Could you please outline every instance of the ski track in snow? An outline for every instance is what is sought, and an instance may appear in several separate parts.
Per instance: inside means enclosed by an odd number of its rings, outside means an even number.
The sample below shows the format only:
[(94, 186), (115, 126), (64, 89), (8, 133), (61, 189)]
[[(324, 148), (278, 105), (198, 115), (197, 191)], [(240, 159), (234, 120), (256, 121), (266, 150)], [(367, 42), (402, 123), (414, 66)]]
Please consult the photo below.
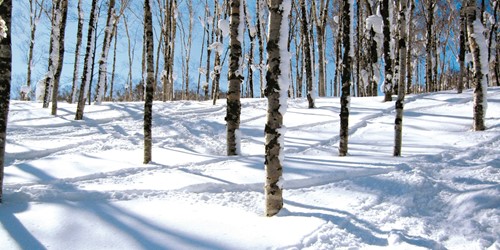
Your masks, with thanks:
[[(407, 156), (391, 163), (391, 159), (380, 162), (350, 162), (349, 158), (330, 173), (317, 172), (285, 180), (285, 208), (279, 215), (319, 218), (325, 222), (294, 245), (280, 247), (280, 249), (306, 249), (364, 247), (368, 246), (439, 249), (448, 249), (444, 241), (457, 241), (444, 234), (446, 230), (467, 234), (460, 230), (461, 214), (446, 208), (446, 202), (481, 213), (482, 209), (494, 209), (493, 216), (500, 218), (498, 213), (500, 198), (481, 208), (467, 195), (474, 192), (487, 196), (500, 195), (500, 161), (494, 156), (500, 156), (499, 117), (489, 119), (496, 125), (490, 128), (492, 135), (485, 133), (482, 141), (466, 148), (444, 150), (435, 154)], [(234, 182), (226, 176), (219, 177), (211, 171), (213, 167), (231, 163), (236, 160), (263, 171), (263, 150), (253, 153), (253, 144), (263, 144), (263, 126), (266, 116), (255, 112), (245, 113), (245, 109), (265, 111), (265, 100), (243, 101), (241, 125), (244, 145), (249, 145), (246, 152), (237, 159), (225, 156), (225, 105), (191, 102), (176, 102), (154, 105), (153, 148), (183, 152), (203, 159), (168, 165), (163, 162), (153, 162), (147, 165), (66, 178), (47, 178), (36, 181), (17, 183), (4, 183), (6, 197), (14, 202), (91, 201), (116, 201), (166, 199), (233, 207), (257, 214), (263, 213), (263, 181)], [(83, 121), (73, 121), (74, 113), (72, 104), (63, 105), (58, 116), (40, 115), (44, 110), (31, 108), (39, 105), (14, 102), (9, 119), (7, 144), (14, 148), (6, 153), (6, 169), (64, 155), (78, 155), (92, 157), (108, 150), (136, 150), (142, 148), (142, 103), (91, 105)], [(293, 172), (295, 166), (301, 166), (300, 157), (319, 155), (318, 151), (336, 154), (338, 119), (338, 99), (319, 99), (318, 109), (325, 118), (287, 126), (285, 154)], [(201, 182), (178, 187), (153, 189), (100, 189), (96, 187), (104, 183), (122, 186), (146, 177), (173, 173), (196, 176)], [(407, 96), (404, 112), (421, 113), (451, 105), (471, 103), (471, 92), (460, 95), (448, 93), (434, 95), (428, 94)], [(365, 112), (359, 110), (355, 101), (350, 111), (356, 121), (349, 128), (351, 138), (358, 136), (366, 129), (382, 120), (393, 122), (394, 106), (392, 102)], [(330, 207), (318, 198), (318, 204), (306, 204), (308, 193), (322, 191), (343, 196), (347, 189), (361, 193), (358, 197), (350, 198), (350, 211)], [(293, 136), (317, 132), (324, 128), (334, 131), (329, 137), (307, 142), (294, 141)], [(500, 237), (498, 228), (492, 228), (480, 233), (483, 238), (478, 246), (498, 246), (500, 240), (491, 238), (492, 234)], [(302, 100), (290, 100), (288, 114), (309, 113)], [(408, 173), (408, 179), (401, 179), (402, 183), (418, 182), (418, 188), (396, 184), (387, 184), (403, 173)], [(461, 169), (476, 168), (481, 177), (459, 175)], [(498, 103), (499, 89), (494, 87), (488, 97)], [(327, 166), (335, 162), (318, 160), (315, 164)], [(34, 117), (31, 119), (15, 119), (19, 112), (31, 112), (18, 117)], [(57, 141), (59, 145), (43, 145), (44, 141)], [(393, 214), (405, 218), (403, 222), (392, 219)], [(459, 167), (458, 171), (445, 168), (450, 164)], [(497, 153), (491, 156), (482, 154), (492, 149)], [(365, 194), (375, 190), (381, 192), (378, 196)], [(106, 117), (106, 110), (113, 111), (114, 117)], [(473, 218), (471, 223), (481, 223), (481, 218)], [(433, 226), (437, 220), (446, 227)], [(474, 189), (469, 189), (469, 184), (474, 184)], [(420, 215), (423, 219), (415, 218), (415, 214)], [(383, 220), (376, 223), (373, 218)]]

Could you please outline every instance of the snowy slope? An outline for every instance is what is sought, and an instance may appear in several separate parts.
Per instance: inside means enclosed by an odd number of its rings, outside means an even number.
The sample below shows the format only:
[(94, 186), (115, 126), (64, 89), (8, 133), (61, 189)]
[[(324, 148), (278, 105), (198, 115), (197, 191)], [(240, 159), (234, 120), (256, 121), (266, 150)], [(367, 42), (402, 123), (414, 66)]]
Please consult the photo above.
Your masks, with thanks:
[(392, 158), (394, 103), (381, 103), (381, 98), (352, 98), (350, 124), (349, 157), (337, 157), (339, 122), (339, 99), (316, 99), (317, 109), (307, 109), (307, 100), (290, 100), (285, 122), (287, 127), (285, 153), (285, 208), (276, 218), (263, 217), (264, 147), (263, 130), (266, 112), (266, 99), (242, 100), (242, 157), (225, 157), (225, 100), (213, 107), (209, 102), (186, 101), (154, 104), (154, 147), (152, 164), (142, 165), (142, 103), (106, 103), (87, 107), (84, 121), (73, 121), (75, 105), (61, 103), (58, 117), (53, 117), (37, 103), (12, 102), (9, 120), (5, 176), (5, 203), (0, 205), (0, 241), (3, 249), (302, 249), (500, 249), (500, 88), (490, 88), (486, 132), (472, 132), (472, 91), (460, 95), (450, 92), (409, 96), (405, 108), (403, 147), (403, 157)]

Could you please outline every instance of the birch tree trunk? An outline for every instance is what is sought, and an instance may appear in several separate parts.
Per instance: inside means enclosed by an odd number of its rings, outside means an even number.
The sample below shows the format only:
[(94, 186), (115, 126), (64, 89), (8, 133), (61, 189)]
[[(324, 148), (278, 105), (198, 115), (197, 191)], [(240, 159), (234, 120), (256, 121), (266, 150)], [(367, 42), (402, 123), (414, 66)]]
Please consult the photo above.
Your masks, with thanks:
[(406, 36), (406, 9), (407, 7), (406, 0), (399, 1), (399, 13), (398, 18), (399, 40), (397, 44), (399, 51), (399, 80), (398, 95), (395, 106), (396, 111), (395, 126), (395, 137), (394, 156), (401, 156), (402, 140), (403, 116), (404, 102), (406, 87), (405, 83), (406, 73)]
[[(362, 48), (362, 33), (360, 28), (363, 24), (360, 7), (360, 3), (358, 1), (356, 8), (356, 35), (355, 58), (355, 81), (356, 91), (355, 96), (360, 97), (365, 96), (365, 88), (360, 75), (361, 73), (360, 68), (362, 59), (360, 55), (360, 51)], [(354, 15), (354, 13), (351, 14)]]
[(94, 49), (94, 45), (95, 35), (94, 31), (95, 29), (95, 22), (94, 20), (96, 15), (97, 5), (97, 0), (92, 0), (92, 4), (90, 16), (89, 23), (87, 38), (87, 44), (85, 57), (84, 62), (84, 66), (78, 101), (77, 109), (75, 117), (75, 120), (83, 120), (84, 109), (88, 91), (88, 87), (90, 83), (92, 63), (91, 56)]
[(248, 1), (244, 0), (244, 4), (243, 8), (244, 8), (245, 19), (248, 31), (248, 35), (250, 42), (250, 48), (248, 54), (248, 70), (247, 83), (249, 92), (247, 96), (251, 98), (254, 98), (254, 88), (253, 69), (255, 68), (254, 61), (254, 53), (255, 43), (256, 29), (252, 24), (251, 20), (251, 16), (248, 13), (247, 6), (247, 2)]
[(170, 101), (173, 100), (174, 91), (173, 88), (173, 70), (175, 50), (176, 24), (176, 18), (177, 0), (167, 0), (166, 8), (165, 13), (165, 23), (163, 28), (164, 30), (164, 67), (162, 75), (163, 87), (163, 92), (162, 99), (164, 102), (168, 100)]
[(263, 19), (263, 10), (264, 4), (263, 0), (256, 0), (257, 19), (256, 28), (258, 40), (259, 48), (259, 81), (260, 89), (259, 87), (260, 97), (263, 98), (264, 96), (264, 70), (263, 66), (264, 58), (264, 49), (265, 33)]
[(350, 93), (351, 85), (352, 67), (351, 69), (352, 59), (351, 33), (352, 17), (352, 9), (351, 0), (343, 0), (342, 9), (342, 26), (343, 34), (342, 32), (343, 54), (342, 61), (341, 92), (340, 102), (341, 106), (340, 111), (340, 131), (339, 152), (339, 156), (346, 156), (348, 152), (348, 142), (349, 120)]
[(118, 18), (115, 18), (115, 23), (114, 21), (113, 28), (112, 37), (114, 37), (113, 54), (112, 68), (110, 86), (110, 90), (109, 101), (113, 101), (114, 83), (115, 79), (116, 61), (117, 56), (116, 55), (117, 50), (118, 30)]
[(383, 20), (383, 32), (384, 40), (383, 44), (384, 56), (385, 65), (384, 90), (384, 101), (392, 101), (392, 87), (393, 89), (392, 82), (393, 77), (392, 66), (392, 62), (390, 50), (390, 44), (391, 34), (390, 30), (389, 11), (389, 0), (381, 0), (381, 13)]
[(413, 12), (415, 5), (415, 1), (413, 0), (409, 0), (408, 23), (407, 40), (407, 48), (406, 52), (407, 56), (406, 61), (406, 71), (407, 77), (406, 75), (407, 81), (406, 85), (407, 87), (405, 92), (409, 94), (411, 90), (412, 80), (413, 75), (412, 64), (412, 46), (411, 46), (413, 39), (412, 40), (413, 28), (414, 25), (413, 20)]
[(242, 0), (230, 0), (230, 60), (228, 76), (228, 81), (229, 83), (227, 95), (227, 113), (225, 119), (227, 123), (227, 154), (228, 156), (240, 154), (240, 133), (239, 129), (240, 123), (241, 105), (240, 101), (241, 89), (241, 84), (243, 80), (242, 71), (242, 48), (244, 28), (244, 14)]
[(0, 203), (2, 203), (3, 193), (4, 166), (5, 164), (5, 152), (7, 128), (7, 124), (9, 109), (12, 72), (12, 57), (11, 36), (12, 0), (4, 0), (0, 2), (0, 18), (5, 22), (5, 26), (0, 28), (1, 33), (5, 33), (5, 37), (0, 36)]
[(131, 102), (132, 98), (132, 78), (133, 80), (132, 74), (133, 60), (134, 54), (132, 50), (131, 38), (130, 35), (128, 25), (127, 17), (125, 17), (124, 20), (124, 25), (126, 33), (127, 38), (128, 66), (129, 66), (127, 83), (125, 87), (126, 93), (126, 100)]
[[(210, 70), (212, 55), (212, 50), (210, 49), (210, 45), (214, 42), (215, 22), (215, 14), (212, 18), (212, 29), (209, 33), (209, 30), (208, 25), (211, 25), (207, 22), (205, 22), (205, 25), (207, 25), (206, 31), (207, 37), (207, 65), (205, 69), (205, 74), (206, 88), (205, 92), (208, 93), (209, 86), (210, 80)], [(210, 98), (209, 94), (205, 94), (205, 100), (209, 100), (207, 99)], [(209, 14), (209, 10), (207, 5), (206, 9), (207, 17)], [(212, 82), (212, 90), (213, 88), (213, 80)]]
[[(379, 57), (377, 41), (375, 40), (376, 33), (372, 23), (368, 31), (368, 51), (367, 55), (368, 59), (367, 59), (369, 67), (368, 68), (368, 74), (369, 82), (368, 91), (371, 96), (378, 96), (378, 83), (377, 79), (380, 77), (376, 77), (375, 74), (379, 74), (379, 68), (378, 63)], [(374, 15), (370, 2), (367, 0), (365, 0), (365, 5), (368, 11), (369, 16)]]
[[(212, 80), (213, 84), (212, 88), (213, 94), (212, 93), (213, 99), (213, 105), (215, 105), (217, 100), (219, 97), (219, 93), (220, 89), (219, 87), (220, 81), (221, 67), (221, 53), (222, 49), (216, 49), (215, 56), (213, 75), (214, 76)], [(214, 25), (216, 41), (217, 42), (222, 46), (223, 42), (223, 37), (222, 32), (220, 29), (217, 21), (217, 25)], [(220, 20), (220, 19), (222, 15), (220, 12), (218, 5), (218, 1), (215, 1), (215, 5), (218, 7), (213, 11), (215, 11), (214, 16), (216, 18), (215, 20)]]
[(147, 75), (146, 79), (145, 90), (144, 125), (144, 164), (151, 162), (152, 158), (152, 109), (154, 93), (154, 54), (152, 14), (151, 8), (149, 0), (144, 0), (144, 28), (146, 48)]
[(56, 116), (57, 112), (57, 102), (59, 90), (59, 84), (63, 66), (65, 46), (64, 45), (66, 25), (68, 6), (68, 0), (60, 0), (59, 4), (60, 8), (61, 21), (60, 21), (58, 34), (59, 32), (58, 49), (58, 59), (56, 71), (54, 77), (53, 89), (52, 94), (52, 107), (51, 114)]
[(59, 34), (60, 30), (58, 25), (60, 24), (60, 17), (58, 7), (59, 9), (59, 0), (52, 0), (51, 21), (51, 30), (49, 46), (49, 50), (48, 67), (47, 72), (45, 76), (44, 82), (43, 108), (48, 108), (49, 106), (51, 96), (51, 92), (53, 85), (54, 81), (55, 73), (57, 66), (58, 46)]
[(44, 0), (42, 0), (39, 4), (37, 0), (29, 0), (31, 16), (30, 14), (30, 41), (28, 53), (27, 73), (26, 80), (26, 84), (30, 92), (26, 93), (25, 99), (30, 101), (31, 87), (31, 79), (33, 63), (33, 56), (35, 44), (35, 40), (37, 27), (37, 23), (40, 18), (43, 11)]
[(457, 91), (459, 94), (463, 92), (464, 85), (465, 69), (465, 24), (466, 26), (465, 19), (464, 6), (463, 4), (460, 10), (460, 19), (459, 23), (460, 27), (459, 40), (459, 54), (458, 58), (459, 64), (460, 69), (458, 82)]
[(313, 81), (313, 73), (311, 57), (311, 52), (310, 37), (308, 29), (309, 29), (307, 17), (307, 11), (306, 7), (305, 0), (300, 0), (301, 14), (301, 20), (302, 40), (305, 64), (305, 65), (307, 92), (308, 108), (315, 108), (314, 98)]
[[(207, 23), (208, 9), (208, 0), (205, 0), (204, 12), (204, 16), (203, 21), (200, 17), (200, 21), (203, 22), (203, 32), (202, 43), (199, 62), (198, 73), (197, 89), (196, 96), (196, 100), (200, 100), (199, 96), (200, 94), (201, 76), (203, 71), (202, 70), (202, 62), (205, 49), (208, 46), (206, 42), (209, 39), (205, 40), (208, 34), (208, 30), (209, 24)], [(202, 87), (203, 87), (204, 90), (206, 88), (204, 87), (208, 85), (208, 79), (206, 79), (206, 81)], [(204, 71), (208, 71), (208, 67), (204, 69), (206, 70)]]
[(342, 26), (343, 19), (342, 21), (343, 16), (339, 14), (338, 23), (337, 35), (335, 41), (335, 53), (336, 63), (334, 79), (334, 95), (332, 95), (336, 97), (339, 96), (339, 87), (341, 79), (342, 59), (342, 54), (341, 52), (342, 44), (343, 24)]
[[(318, 95), (322, 97), (326, 96), (326, 74), (325, 51), (325, 40), (326, 24), (326, 20), (328, 13), (328, 8), (330, 0), (321, 0), (318, 13), (319, 13), (317, 18), (315, 18), (316, 31), (317, 33), (316, 38), (318, 49)], [(316, 12), (315, 1), (312, 1), (313, 7)]]
[(113, 24), (116, 20), (115, 19), (115, 0), (108, 0), (108, 8), (106, 26), (104, 32), (104, 38), (102, 48), (101, 56), (98, 62), (99, 64), (98, 82), (96, 90), (95, 104), (100, 105), (105, 94), (105, 87), (107, 83), (107, 61), (110, 45), (111, 47), (111, 40), (113, 32)]
[(283, 125), (283, 116), (286, 111), (287, 106), (286, 101), (288, 94), (288, 88), (290, 80), (287, 72), (289, 69), (289, 54), (287, 50), (287, 42), (289, 29), (288, 16), (290, 14), (291, 0), (268, 0), (269, 13), (269, 30), (267, 48), (268, 57), (265, 94), (268, 100), (267, 119), (265, 127), (265, 165), (266, 175), (265, 190), (266, 216), (273, 216), (277, 214), (283, 206), (282, 186), (283, 182), (282, 176), (284, 155), (283, 154), (285, 129)]
[(426, 50), (426, 86), (427, 92), (432, 92), (434, 89), (435, 80), (433, 74), (433, 62), (432, 58), (433, 46), (434, 41), (433, 40), (433, 31), (434, 7), (435, 5), (433, 0), (427, 0), (427, 27)]
[[(491, 17), (494, 21), (494, 22), (491, 27), (489, 34), (488, 45), (488, 61), (490, 69), (490, 85), (493, 86), (500, 86), (499, 78), (497, 69), (499, 64), (498, 60), (491, 61), (493, 60), (490, 59), (494, 56), (498, 56), (497, 53), (498, 53), (497, 49), (492, 45), (494, 45), (493, 41), (495, 41), (498, 35), (498, 13), (500, 9), (499, 1), (495, 1), (494, 6), (492, 6), (494, 15)], [(496, 47), (500, 47), (497, 42)]]
[(487, 105), (487, 78), (488, 72), (487, 51), (486, 40), (483, 33), (484, 28), (478, 15), (479, 14), (474, 0), (469, 0), (467, 10), (466, 8), (468, 38), (473, 60), (473, 68), (474, 72), (473, 76), (474, 88), (474, 96), (473, 129), (476, 131), (481, 131), (485, 130), (485, 123), (484, 123)]
[(185, 93), (185, 100), (189, 99), (189, 89), (190, 75), (189, 71), (190, 67), (190, 62), (192, 42), (194, 13), (192, 0), (187, 1), (188, 6), (189, 18), (188, 32), (187, 45), (186, 52), (185, 63), (186, 67), (185, 76), (185, 88), (186, 86)]
[(400, 52), (398, 44), (397, 46), (397, 41), (399, 41), (399, 35), (398, 21), (399, 5), (398, 1), (392, 1), (392, 9), (390, 9), (390, 12), (393, 18), (390, 20), (392, 20), (391, 25), (392, 29), (391, 30), (392, 38), (394, 41), (393, 51), (391, 51), (392, 57), (392, 62), (393, 70), (392, 68), (393, 75), (392, 79), (393, 93), (397, 95), (398, 94), (399, 84), (399, 76), (400, 78), (399, 71), (400, 67), (399, 54)]
[(70, 96), (70, 103), (72, 103), (76, 102), (76, 98), (78, 82), (80, 63), (80, 52), (82, 41), (82, 33), (83, 27), (84, 15), (82, 7), (82, 0), (78, 0), (78, 4), (77, 9), (78, 14), (77, 35), (76, 40), (75, 51), (74, 68), (73, 75), (72, 88)]

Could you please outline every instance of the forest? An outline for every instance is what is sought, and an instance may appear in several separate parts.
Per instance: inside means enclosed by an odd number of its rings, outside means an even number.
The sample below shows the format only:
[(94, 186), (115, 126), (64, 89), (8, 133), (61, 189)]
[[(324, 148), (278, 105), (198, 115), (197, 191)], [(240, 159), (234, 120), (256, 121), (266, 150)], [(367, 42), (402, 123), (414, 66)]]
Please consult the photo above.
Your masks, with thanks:
[[(91, 59), (88, 101), (93, 102), (98, 98), (105, 100), (141, 100), (146, 69), (144, 33), (143, 2), (130, 0), (98, 1), (94, 4), (90, 1), (69, 1), (63, 31), (64, 46), (60, 56), (62, 65), (61, 84), (57, 92), (57, 99), (73, 102), (77, 99), (84, 66)], [(226, 94), (229, 52), (229, 1), (178, 0), (174, 1), (152, 0), (155, 100), (209, 99)], [(441, 0), (437, 1), (409, 1), (406, 8), (406, 27), (409, 31), (407, 53), (408, 94), (459, 88), (460, 71), (466, 75), (462, 84), (470, 89), (472, 74), (472, 58), (469, 47), (463, 1)], [(290, 97), (306, 97), (308, 93), (318, 96), (340, 96), (342, 45), (342, 28), (341, 0), (306, 1), (292, 1), (290, 19), (290, 30), (287, 45), (291, 53), (290, 64), (292, 77)], [(350, 66), (352, 73), (352, 88), (354, 96), (374, 96), (387, 92), (384, 88), (384, 70), (396, 71), (400, 52), (396, 46), (398, 9), (397, 1), (367, 1), (353, 1), (353, 21), (352, 30), (353, 60)], [(14, 64), (17, 70), (13, 74), (13, 96), (19, 99), (23, 95), (33, 100), (36, 96), (37, 86), (46, 75), (49, 63), (51, 33), (53, 22), (53, 5), (51, 0), (31, 0), (13, 3), (15, 20), (12, 30), (18, 41), (14, 45)], [(266, 49), (269, 18), (266, 0), (244, 0), (243, 68), (242, 97), (264, 97), (264, 91), (267, 54)], [(491, 73), (491, 85), (498, 86), (498, 23), (498, 1), (477, 1), (476, 5), (485, 30)], [(385, 64), (384, 41), (385, 34), (389, 37), (391, 63)], [(93, 23), (93, 36), (89, 36), (89, 13), (94, 13)], [(388, 35), (382, 30), (384, 13), (387, 17)], [(93, 44), (88, 59), (84, 58), (87, 44)], [(397, 94), (398, 79), (394, 78), (391, 91)], [(102, 93), (96, 94), (100, 85), (104, 86)], [(388, 12), (384, 11), (383, 2), (387, 5)], [(459, 70), (463, 60), (465, 69)], [(460, 41), (460, 34), (466, 36)]]
[[(0, 202), (6, 211), (0, 218), (8, 233), (0, 236), (19, 248), (44, 248), (51, 244), (72, 247), (44, 237), (14, 213), (30, 216), (55, 207), (70, 211), (74, 202), (126, 235), (108, 241), (118, 249), (121, 239), (139, 244), (133, 248), (239, 248), (231, 242), (242, 236), (234, 233), (213, 241), (201, 238), (215, 222), (204, 222), (199, 232), (183, 232), (180, 236), (164, 226), (171, 223), (179, 226), (190, 219), (187, 211), (200, 208), (229, 209), (228, 213), (240, 213), (247, 222), (263, 211), (265, 216), (281, 218), (288, 224), (297, 218), (310, 227), (285, 244), (279, 238), (243, 248), (286, 248), (387, 247), (439, 249), (476, 247), (482, 249), (499, 247), (500, 229), (492, 223), (500, 217), (499, 202), (498, 142), (499, 38), (498, 25), (499, 1), (407, 0), (400, 1), (380, 0), (148, 0), (142, 1), (120, 0), (32, 0), (22, 1), (0, 0)], [(173, 207), (181, 219), (167, 217), (155, 226), (137, 210), (147, 199)], [(331, 199), (309, 197), (307, 192), (335, 192), (343, 205), (333, 204)], [(139, 186), (146, 177), (157, 174), (169, 180), (170, 187), (155, 178), (151, 186)], [(396, 220), (387, 222), (391, 214), (371, 214), (371, 210), (396, 209)], [(467, 221), (463, 230), (451, 230), (450, 222)], [(464, 236), (478, 228), (477, 242)], [(56, 227), (74, 226), (80, 222), (69, 220)], [(135, 230), (135, 225), (152, 231), (144, 235)], [(99, 248), (105, 245), (88, 246), (78, 241), (78, 248)], [(340, 232), (351, 238), (347, 241), (335, 238)], [(268, 223), (257, 221), (254, 228), (268, 227)], [(450, 176), (456, 166), (470, 166), (461, 170)], [(199, 219), (206, 220), (212, 216), (206, 211)], [(122, 221), (121, 216), (134, 219), (133, 223)], [(63, 166), (73, 166), (60, 173), (55, 173)], [(158, 213), (158, 207), (151, 207), (150, 213)], [(21, 237), (29, 237), (28, 244), (21, 241)], [(139, 148), (143, 159), (135, 157)], [(474, 157), (486, 153), (490, 158)], [(108, 235), (115, 229), (104, 229)], [(179, 199), (183, 205), (173, 204)]]

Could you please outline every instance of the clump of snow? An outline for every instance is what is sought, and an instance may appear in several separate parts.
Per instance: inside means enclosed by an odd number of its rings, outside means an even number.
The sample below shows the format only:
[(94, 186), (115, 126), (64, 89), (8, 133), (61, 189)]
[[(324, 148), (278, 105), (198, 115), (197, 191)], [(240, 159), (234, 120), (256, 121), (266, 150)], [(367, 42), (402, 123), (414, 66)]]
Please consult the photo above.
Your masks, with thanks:
[(218, 22), (218, 27), (222, 33), (223, 37), (228, 37), (230, 33), (230, 25), (228, 21), (224, 19), (220, 19)]
[(373, 28), (375, 32), (379, 34), (383, 34), (383, 20), (381, 16), (377, 15), (370, 15), (366, 20), (366, 29), (369, 30), (372, 28)]
[(282, 166), (284, 166), (285, 152), (284, 154), (285, 140), (285, 136), (287, 129), (285, 125), (282, 125), (282, 127), (278, 129), (277, 130), (278, 134), (279, 134), (278, 138), (278, 142), (280, 146), (279, 159), (281, 167)]
[(473, 26), (474, 32), (472, 35), (474, 38), (477, 44), (480, 49), (480, 54), (481, 72), (485, 75), (489, 74), (488, 55), (488, 46), (487, 41), (484, 35), (485, 29), (482, 23), (479, 19), (477, 19), (473, 22)]
[(215, 42), (210, 45), (209, 45), (208, 49), (213, 50), (220, 55), (223, 53), (223, 44), (219, 42)]

